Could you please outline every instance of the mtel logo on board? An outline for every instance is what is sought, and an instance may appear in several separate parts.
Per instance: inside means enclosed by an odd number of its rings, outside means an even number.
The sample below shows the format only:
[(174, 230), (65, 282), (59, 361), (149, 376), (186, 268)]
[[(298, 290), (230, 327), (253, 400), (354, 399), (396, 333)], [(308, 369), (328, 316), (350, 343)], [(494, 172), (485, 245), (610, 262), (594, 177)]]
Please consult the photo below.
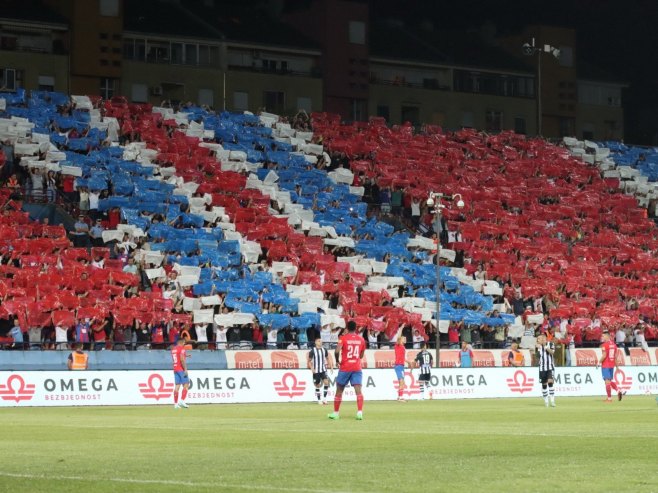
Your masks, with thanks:
[(139, 383), (139, 389), (143, 397), (147, 399), (153, 399), (157, 401), (161, 399), (171, 398), (174, 388), (174, 384), (172, 383), (165, 382), (163, 378), (160, 374), (154, 373), (149, 376), (149, 377), (146, 383)]
[(298, 380), (294, 373), (290, 372), (286, 372), (278, 382), (274, 382), (274, 388), (279, 396), (292, 398), (301, 396), (304, 394), (306, 387), (306, 381)]
[(24, 379), (19, 374), (14, 374), (7, 379), (6, 384), (0, 384), (0, 399), (7, 401), (14, 401), (18, 403), (21, 401), (28, 401), (33, 398), (35, 391), (35, 384), (26, 384)]
[(507, 384), (509, 388), (512, 392), (517, 392), (521, 394), (528, 392), (532, 390), (534, 385), (534, 378), (529, 378), (524, 371), (519, 370), (514, 373), (513, 377), (507, 379)]

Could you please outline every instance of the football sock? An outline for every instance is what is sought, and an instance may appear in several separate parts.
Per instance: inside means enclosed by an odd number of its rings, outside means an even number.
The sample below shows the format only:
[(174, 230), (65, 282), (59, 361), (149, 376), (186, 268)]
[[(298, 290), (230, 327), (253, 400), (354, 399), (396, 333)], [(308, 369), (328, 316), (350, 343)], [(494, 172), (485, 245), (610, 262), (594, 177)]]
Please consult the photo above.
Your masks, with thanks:
[(186, 398), (188, 393), (188, 389), (187, 388), (183, 388), (182, 393), (181, 400), (184, 401), (185, 401)]
[(175, 390), (173, 393), (174, 401), (174, 403), (178, 403), (178, 399), (179, 395), (178, 396), (178, 391)]
[(363, 409), (364, 398), (362, 394), (356, 396), (357, 408), (357, 409), (360, 413)]
[(607, 383), (605, 384), (607, 396), (609, 398), (611, 398), (611, 383)]
[(403, 394), (403, 389), (404, 391), (402, 384), (400, 384), (398, 388), (398, 398), (402, 398)]
[(342, 396), (340, 396), (336, 395), (334, 399), (334, 412), (338, 413), (342, 402)]
[[(320, 389), (318, 388), (316, 388), (315, 391), (315, 395), (318, 401), (321, 399)], [(326, 392), (325, 395), (326, 397)]]
[(617, 391), (619, 390), (617, 385), (615, 381), (611, 381), (610, 384), (613, 390)]
[(542, 395), (545, 401), (547, 401), (548, 397), (548, 391), (547, 386), (546, 384), (542, 384)]
[(553, 384), (549, 384), (548, 387), (549, 397), (551, 401), (554, 401), (555, 397), (555, 393), (554, 386)]
[[(329, 386), (325, 385), (323, 388), (323, 398), (326, 399), (328, 392)], [(318, 388), (318, 392), (319, 394), (319, 390)]]

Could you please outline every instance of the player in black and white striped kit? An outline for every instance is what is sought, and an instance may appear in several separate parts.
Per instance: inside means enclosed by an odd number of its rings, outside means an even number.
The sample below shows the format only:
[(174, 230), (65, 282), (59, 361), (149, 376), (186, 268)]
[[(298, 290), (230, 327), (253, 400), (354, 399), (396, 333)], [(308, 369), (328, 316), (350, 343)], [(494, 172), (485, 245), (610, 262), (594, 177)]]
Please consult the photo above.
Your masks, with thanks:
[[(425, 391), (429, 386), (431, 378), (431, 369), (433, 365), (433, 356), (427, 349), (427, 343), (424, 341), (421, 345), (421, 351), (417, 354), (415, 359), (416, 367), (420, 368), (419, 381), (421, 395), (421, 399), (425, 400)], [(431, 392), (430, 394), (430, 400), (432, 397)]]
[(542, 394), (546, 407), (550, 406), (555, 408), (554, 375), (555, 368), (554, 363), (554, 358), (555, 346), (553, 342), (547, 340), (545, 335), (540, 335), (537, 339), (536, 347), (538, 359), (539, 372), (539, 376), (542, 387)]
[[(327, 396), (329, 385), (329, 381), (327, 375), (327, 369), (333, 374), (334, 365), (333, 358), (326, 348), (323, 347), (321, 338), (316, 338), (314, 346), (307, 355), (307, 366), (313, 373), (313, 380), (315, 388), (315, 395), (319, 405), (327, 405)], [(321, 401), (320, 385), (323, 384), (323, 390), (322, 399)]]

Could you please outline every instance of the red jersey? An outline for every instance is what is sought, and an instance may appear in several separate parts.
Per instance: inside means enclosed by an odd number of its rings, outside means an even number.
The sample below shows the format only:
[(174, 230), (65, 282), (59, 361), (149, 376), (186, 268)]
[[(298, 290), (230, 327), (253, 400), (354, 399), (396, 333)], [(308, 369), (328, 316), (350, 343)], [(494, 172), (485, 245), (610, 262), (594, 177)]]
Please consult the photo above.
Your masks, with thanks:
[(340, 366), (340, 371), (353, 372), (362, 370), (361, 363), (362, 354), (365, 350), (366, 346), (365, 340), (359, 335), (355, 333), (348, 333), (339, 340), (339, 346), (341, 347)]
[(614, 368), (616, 363), (617, 348), (616, 344), (611, 340), (606, 341), (602, 346), (602, 351), (605, 358), (602, 362), (601, 367), (604, 368)]
[(177, 372), (178, 371), (185, 371), (182, 365), (182, 361), (186, 356), (186, 350), (184, 346), (177, 345), (171, 349), (171, 353), (173, 362), (173, 371)]
[(406, 350), (404, 345), (400, 344), (396, 344), (394, 347), (395, 353), (395, 366), (400, 365), (404, 366), (405, 364), (405, 354)]

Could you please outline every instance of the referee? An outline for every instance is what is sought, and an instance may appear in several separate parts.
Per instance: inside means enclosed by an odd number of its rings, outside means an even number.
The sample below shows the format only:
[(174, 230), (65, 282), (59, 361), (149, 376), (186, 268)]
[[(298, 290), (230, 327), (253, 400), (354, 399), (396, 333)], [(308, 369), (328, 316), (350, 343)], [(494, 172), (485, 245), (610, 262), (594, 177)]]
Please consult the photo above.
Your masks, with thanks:
[[(327, 368), (333, 375), (334, 363), (333, 358), (329, 352), (323, 346), (321, 338), (316, 338), (314, 342), (314, 347), (307, 353), (307, 366), (313, 373), (313, 380), (315, 388), (315, 394), (318, 404), (323, 405), (327, 405), (327, 396), (329, 385), (329, 381), (327, 375)], [(321, 401), (320, 385), (323, 384), (323, 393)]]
[(540, 335), (537, 339), (536, 347), (538, 359), (539, 373), (539, 377), (542, 387), (542, 394), (546, 407), (555, 407), (554, 374), (555, 369), (554, 362), (554, 357), (555, 347), (553, 342), (547, 340), (545, 335)]

